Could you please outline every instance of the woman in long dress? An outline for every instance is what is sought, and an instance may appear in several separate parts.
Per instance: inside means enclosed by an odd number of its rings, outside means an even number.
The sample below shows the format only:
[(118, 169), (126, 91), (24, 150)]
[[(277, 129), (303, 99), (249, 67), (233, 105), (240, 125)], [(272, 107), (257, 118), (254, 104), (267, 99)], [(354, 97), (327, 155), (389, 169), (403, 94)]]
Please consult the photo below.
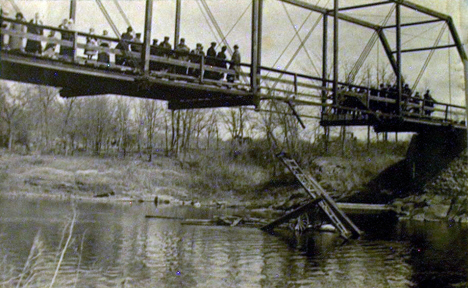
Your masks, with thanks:
[[(9, 45), (11, 50), (14, 51), (24, 51), (23, 42), (23, 36), (10, 35)], [(17, 21), (21, 21), (21, 23), (12, 23), (11, 28), (11, 30), (19, 32), (26, 32), (26, 27), (24, 24), (25, 19), (22, 13), (18, 12), (16, 15), (16, 19)]]

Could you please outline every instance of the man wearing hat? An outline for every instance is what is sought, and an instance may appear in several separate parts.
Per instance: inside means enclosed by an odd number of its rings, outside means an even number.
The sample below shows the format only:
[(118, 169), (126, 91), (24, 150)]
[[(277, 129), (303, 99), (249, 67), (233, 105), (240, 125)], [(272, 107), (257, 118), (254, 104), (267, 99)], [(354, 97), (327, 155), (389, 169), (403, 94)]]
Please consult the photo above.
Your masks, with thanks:
[[(211, 42), (211, 46), (210, 47), (207, 51), (207, 55), (206, 64), (211, 66), (215, 66), (216, 64), (216, 57), (217, 53), (215, 48), (217, 43), (215, 42)], [(210, 79), (216, 79), (217, 73), (212, 71), (206, 71), (205, 76), (205, 78)]]
[(170, 43), (169, 44), (169, 39), (171, 39), (167, 36), (165, 36), (164, 39), (165, 40), (158, 45), (163, 48), (168, 49), (170, 50), (172, 47)]
[[(203, 47), (201, 43), (197, 43), (196, 45), (196, 49), (191, 51), (190, 60), (193, 63), (200, 63), (202, 55), (203, 57), (204, 55)], [(193, 76), (197, 77), (200, 76), (200, 70), (195, 68), (191, 68), (189, 73)]]
[(239, 79), (239, 73), (240, 69), (241, 57), (239, 50), (239, 46), (237, 44), (235, 45), (234, 46), (234, 51), (231, 58), (230, 68), (228, 69), (235, 71), (235, 74), (228, 74), (227, 79), (231, 83)]
[[(226, 46), (222, 46), (221, 50), (217, 55), (217, 61), (218, 65), (217, 66), (221, 68), (225, 68), (226, 70), (227, 66), (226, 59), (227, 57), (225, 53), (227, 49), (227, 47)], [(218, 77), (217, 80), (223, 80), (224, 78), (224, 73), (218, 73)]]
[[(163, 53), (163, 55), (161, 56), (168, 57), (171, 53), (172, 46), (169, 42), (169, 36), (165, 36), (164, 39), (164, 41), (159, 44), (159, 46), (161, 49)], [(172, 70), (172, 66), (168, 64), (162, 64), (162, 69), (167, 69)]]
[[(188, 56), (190, 51), (189, 47), (185, 44), (185, 39), (181, 37), (180, 41), (175, 50), (176, 52), (176, 58), (182, 61), (188, 61)], [(185, 75), (187, 74), (187, 67), (185, 66), (178, 66), (176, 70), (178, 74), (182, 74)]]

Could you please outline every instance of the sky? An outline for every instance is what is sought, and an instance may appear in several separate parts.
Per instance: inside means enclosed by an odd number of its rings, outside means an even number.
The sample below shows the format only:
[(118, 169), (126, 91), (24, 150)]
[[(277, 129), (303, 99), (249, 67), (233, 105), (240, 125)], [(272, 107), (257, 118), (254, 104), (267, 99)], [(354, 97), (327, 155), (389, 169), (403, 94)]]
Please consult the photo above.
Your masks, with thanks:
[[(262, 65), (284, 69), (301, 43), (295, 33), (295, 29), (299, 29), (304, 21), (304, 27), (297, 33), (303, 40), (312, 27), (317, 25), (304, 45), (287, 70), (318, 76), (321, 68), (322, 26), (319, 15), (275, 0), (264, 0), (264, 14), (262, 50)], [(436, 51), (418, 87), (420, 91), (430, 88), (437, 100), (461, 105), (465, 105), (463, 74), (463, 67), (455, 48)], [(229, 32), (227, 40), (231, 47), (235, 44), (239, 44), (243, 62), (250, 62), (250, 46), (251, 0), (206, 0), (224, 35)], [(219, 41), (220, 36), (211, 31), (199, 0), (182, 0), (181, 37), (186, 38), (186, 42), (192, 49), (198, 41), (207, 48), (212, 41)], [(372, 35), (372, 31), (346, 22), (340, 22), (340, 69), (342, 77), (358, 58), (361, 52)], [(35, 12), (39, 12), (45, 25), (58, 26), (69, 13), (69, 0), (14, 0), (27, 19), (31, 19)], [(468, 0), (412, 0), (416, 3), (451, 16), (464, 43), (468, 43), (468, 18), (460, 16), (468, 14)], [(154, 0), (152, 37), (161, 40), (167, 35), (174, 39), (175, 0)], [(112, 31), (94, 0), (78, 0), (75, 29), (87, 32), (92, 26), (99, 35), (104, 29)], [(432, 46), (442, 26), (440, 23), (416, 28), (404, 28), (402, 42), (405, 48), (412, 48)], [(117, 0), (137, 32), (143, 32), (145, 0)], [(429, 52), (403, 54), (403, 75), (410, 85), (414, 82)], [(376, 7), (346, 13), (364, 20), (380, 24), (389, 12), (390, 5)], [(392, 73), (381, 45), (376, 44), (364, 65), (372, 70), (385, 69)], [(102, 0), (121, 33), (127, 28), (126, 23), (112, 0)], [(410, 22), (428, 20), (428, 16), (403, 9), (403, 22)], [(332, 8), (333, 0), (302, 0), (323, 7)], [(377, 0), (341, 0), (340, 5), (344, 6), (373, 2)], [(329, 67), (332, 67), (332, 21), (329, 21)], [(10, 0), (0, 0), (0, 4), (5, 11), (14, 14)], [(391, 46), (395, 46), (395, 31), (386, 31)], [(446, 30), (441, 39), (440, 45), (449, 44), (449, 36)], [(388, 24), (394, 24), (394, 18), (390, 17)]]

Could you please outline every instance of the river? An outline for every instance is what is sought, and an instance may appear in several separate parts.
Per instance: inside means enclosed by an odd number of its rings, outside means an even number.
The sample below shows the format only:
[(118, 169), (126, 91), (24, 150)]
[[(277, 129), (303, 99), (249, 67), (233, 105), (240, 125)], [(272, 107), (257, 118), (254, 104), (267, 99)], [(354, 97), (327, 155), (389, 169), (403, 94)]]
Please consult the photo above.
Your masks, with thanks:
[(76, 217), (67, 250), (62, 256), (62, 249), (67, 243), (73, 211), (71, 203), (46, 200), (8, 200), (0, 198), (0, 287), (16, 287), (16, 283), (29, 287), (49, 287), (59, 261), (63, 258), (53, 287), (413, 287), (459, 287), (466, 284), (468, 273), (468, 229), (459, 225), (442, 223), (404, 222), (383, 225), (380, 221), (360, 221), (359, 225), (366, 233), (361, 239), (343, 244), (340, 238), (330, 233), (310, 233), (301, 237), (285, 231), (272, 235), (253, 228), (200, 226), (181, 225), (177, 220), (144, 218), (146, 214), (196, 218), (208, 218), (214, 215), (231, 214), (237, 211), (187, 207), (156, 207), (151, 203), (121, 203), (117, 204), (79, 203), (75, 205)]

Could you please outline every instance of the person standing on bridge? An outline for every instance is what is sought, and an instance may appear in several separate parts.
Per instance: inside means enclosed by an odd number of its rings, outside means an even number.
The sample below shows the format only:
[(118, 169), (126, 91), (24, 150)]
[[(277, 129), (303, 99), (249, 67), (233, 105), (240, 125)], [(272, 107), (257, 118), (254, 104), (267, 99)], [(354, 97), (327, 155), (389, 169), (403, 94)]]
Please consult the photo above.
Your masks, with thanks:
[[(64, 57), (66, 59), (64, 60), (69, 60), (73, 58), (74, 52), (74, 50), (71, 43), (66, 46), (62, 43), (60, 49), (60, 55)], [(64, 19), (62, 24), (58, 27), (61, 29), (66, 30), (72, 30), (73, 28), (73, 19)], [(66, 32), (62, 31), (61, 33), (62, 35), (61, 39), (64, 40), (72, 42), (74, 41), (74, 36), (73, 32)]]
[[(165, 36), (164, 39), (164, 41), (159, 44), (160, 49), (161, 47), (162, 52), (162, 56), (169, 58), (172, 52), (171, 50), (172, 48), (171, 44), (169, 42), (169, 36)], [(172, 66), (168, 64), (162, 64), (162, 69), (165, 70), (172, 70)]]
[(428, 89), (424, 95), (423, 105), (423, 109), (425, 113), (426, 116), (430, 117), (434, 110), (434, 106), (435, 102), (434, 98), (431, 96), (430, 91)]
[(133, 35), (133, 29), (131, 26), (127, 27), (127, 31), (121, 35), (121, 41), (117, 44), (116, 49), (120, 50), (120, 52), (118, 56), (116, 53), (115, 60), (116, 64), (119, 65), (128, 66), (129, 60), (127, 56), (130, 49), (130, 45), (129, 42), (133, 40), (134, 36)]
[[(24, 51), (23, 42), (23, 36), (15, 36), (11, 35), (10, 38), (9, 42), (10, 50), (13, 51), (20, 52)], [(12, 23), (11, 25), (11, 29), (12, 31), (16, 31), (20, 33), (22, 33), (26, 32), (25, 25), (24, 26), (25, 19), (22, 13), (18, 12), (16, 15), (16, 20), (20, 22), (16, 23)]]
[(54, 59), (57, 59), (56, 48), (57, 44), (58, 43), (54, 42), (58, 40), (56, 36), (54, 35), (56, 34), (55, 30), (50, 30), (48, 37), (49, 40), (50, 38), (50, 41), (48, 41), (45, 47), (43, 55), (46, 57)]
[[(110, 56), (108, 52), (106, 51), (101, 51), (98, 53), (98, 57), (97, 61), (103, 63), (109, 64), (110, 62)], [(110, 44), (111, 44), (110, 40), (104, 39), (99, 39), (99, 41), (98, 42), (100, 47), (106, 49), (110, 48)], [(103, 30), (103, 37), (109, 37), (109, 35), (108, 30)]]
[[(59, 26), (59, 28), (64, 30), (68, 30), (68, 19), (63, 19), (62, 23)], [(61, 56), (65, 56), (66, 52), (66, 47), (62, 44), (61, 43), (59, 53)], [(64, 40), (68, 40), (67, 37), (68, 37), (68, 33), (62, 32), (61, 33), (61, 39)]]
[[(211, 42), (211, 45), (207, 52), (206, 64), (211, 66), (215, 66), (216, 64), (216, 54), (217, 56), (216, 47), (217, 43), (215, 42)], [(206, 71), (205, 74), (205, 78), (210, 79), (216, 79), (217, 77), (217, 73), (212, 71)]]
[(159, 48), (160, 47), (166, 50), (165, 56), (167, 56), (171, 53), (168, 51), (172, 49), (171, 43), (170, 45), (169, 40), (170, 38), (167, 36), (165, 36), (164, 39), (164, 41), (159, 44)]
[[(227, 57), (225, 53), (227, 49), (227, 47), (226, 46), (222, 46), (221, 51), (217, 54), (216, 58), (217, 65), (218, 67), (226, 69), (227, 67), (226, 59)], [(217, 80), (223, 80), (224, 78), (224, 73), (218, 73), (218, 77)]]
[(237, 45), (238, 44), (234, 45), (234, 51), (231, 58), (230, 68), (228, 69), (233, 70), (234, 73), (227, 76), (227, 80), (232, 83), (237, 80), (239, 80), (239, 73), (240, 69), (241, 57), (239, 50), (239, 46)]
[[(181, 38), (180, 41), (175, 50), (176, 55), (176, 59), (187, 62), (189, 58), (188, 56), (189, 56), (190, 49), (185, 43), (185, 38)], [(187, 67), (185, 66), (177, 66), (176, 70), (177, 74), (187, 75)]]
[(121, 39), (127, 41), (132, 41), (134, 37), (134, 32), (132, 27), (130, 25), (128, 28), (127, 26), (127, 30), (126, 32), (122, 34)]
[(142, 42), (141, 38), (142, 34), (141, 33), (137, 33), (134, 35), (136, 35), (134, 39), (132, 40), (134, 43), (135, 44), (131, 44), (131, 51), (139, 53), (141, 53), (142, 49)]
[(92, 59), (97, 53), (96, 47), (98, 44), (97, 38), (96, 38), (93, 36), (95, 32), (94, 28), (90, 28), (89, 32), (89, 36), (86, 37), (86, 41), (87, 41), (85, 49), (85, 55), (87, 55), (88, 60), (92, 60)]
[[(150, 55), (152, 56), (156, 56), (158, 52), (158, 39), (154, 39), (153, 38), (152, 43), (150, 46)], [(149, 64), (149, 69), (152, 70), (157, 70), (157, 66), (158, 66), (156, 62), (151, 60)]]
[[(43, 28), (38, 26), (33, 26), (36, 25), (43, 25), (43, 23), (40, 19), (40, 17), (39, 13), (35, 13), (35, 17), (30, 21), (28, 27), (27, 29), (28, 33), (42, 36), (43, 34)], [(26, 49), (25, 47), (26, 52), (34, 54), (42, 54), (42, 48), (41, 41), (36, 40), (28, 39), (26, 45)]]

